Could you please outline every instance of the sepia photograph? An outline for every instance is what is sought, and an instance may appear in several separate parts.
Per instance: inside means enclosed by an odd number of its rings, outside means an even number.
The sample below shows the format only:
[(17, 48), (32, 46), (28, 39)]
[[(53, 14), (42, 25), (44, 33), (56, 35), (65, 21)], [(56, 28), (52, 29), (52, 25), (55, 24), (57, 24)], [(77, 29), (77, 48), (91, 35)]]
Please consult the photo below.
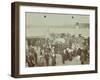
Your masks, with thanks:
[(35, 77), (46, 76), (65, 75), (80, 74), (93, 73), (97, 73), (97, 29), (97, 7), (93, 6), (87, 6), (73, 5), (55, 4), (37, 3), (19, 2), (15, 2), (13, 3), (12, 4), (12, 49), (11, 63), (12, 63), (11, 67), (12, 77)]
[(89, 34), (89, 29), (90, 29), (89, 25), (90, 17), (89, 15), (71, 14), (66, 14), (42, 13), (26, 12), (25, 15), (25, 42), (26, 62), (25, 60), (26, 67), (35, 67), (52, 66), (59, 66), (76, 65), (82, 65), (89, 64), (90, 58), (89, 53), (90, 55), (89, 42), (90, 37)]

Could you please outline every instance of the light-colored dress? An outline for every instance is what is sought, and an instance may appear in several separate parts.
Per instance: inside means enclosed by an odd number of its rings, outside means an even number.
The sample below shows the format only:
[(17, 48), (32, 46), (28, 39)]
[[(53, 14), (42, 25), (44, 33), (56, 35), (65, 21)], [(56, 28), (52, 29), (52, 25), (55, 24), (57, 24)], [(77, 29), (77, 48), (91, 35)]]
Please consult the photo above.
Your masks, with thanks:
[(56, 54), (56, 65), (62, 65), (63, 63), (62, 64), (63, 60), (62, 62), (62, 56), (60, 54)]

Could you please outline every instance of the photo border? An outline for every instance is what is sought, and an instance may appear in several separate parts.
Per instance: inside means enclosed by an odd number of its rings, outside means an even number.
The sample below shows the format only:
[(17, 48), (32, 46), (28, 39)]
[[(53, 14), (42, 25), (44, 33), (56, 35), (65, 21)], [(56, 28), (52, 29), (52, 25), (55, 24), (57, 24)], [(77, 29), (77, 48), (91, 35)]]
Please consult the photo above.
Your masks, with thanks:
[[(51, 4), (41, 3), (37, 3), (21, 2), (13, 2), (11, 5), (11, 76), (14, 77), (18, 78), (27, 77), (32, 77), (47, 76), (51, 76), (64, 75), (79, 74), (93, 73), (97, 73), (97, 48), (98, 50), (97, 45), (97, 39), (98, 41), (97, 35), (98, 37), (97, 33), (97, 29), (98, 31), (97, 26), (97, 7), (95, 6), (85, 6), (75, 5), (71, 5), (55, 4)], [(19, 61), (19, 53), (20, 55), (19, 50), (20, 50), (19, 48), (20, 42), (19, 38), (20, 32), (19, 28), (20, 30), (19, 25), (20, 25), (19, 16), (20, 18), (19, 12), (20, 6), (32, 6), (47, 7), (62, 8), (68, 8), (77, 9), (81, 9), (94, 10), (95, 12), (95, 70), (83, 71), (66, 72), (61, 72), (57, 73), (59, 72), (51, 73), (35, 74), (24, 74), (26, 75), (22, 74), (24, 75), (19, 74), (20, 70), (19, 72), (20, 69), (19, 64), (20, 59)]]

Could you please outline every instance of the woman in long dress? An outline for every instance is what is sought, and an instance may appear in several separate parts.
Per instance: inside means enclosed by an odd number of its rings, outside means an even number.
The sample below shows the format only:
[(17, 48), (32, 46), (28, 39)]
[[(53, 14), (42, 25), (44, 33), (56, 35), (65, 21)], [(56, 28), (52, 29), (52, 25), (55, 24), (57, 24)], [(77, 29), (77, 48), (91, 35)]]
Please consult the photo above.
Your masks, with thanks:
[(45, 64), (44, 56), (42, 52), (40, 52), (39, 60), (40, 58), (39, 62), (40, 60), (39, 65), (40, 66), (44, 66)]
[(35, 58), (31, 51), (30, 50), (28, 56), (27, 54), (27, 59), (28, 67), (34, 67), (35, 65)]
[(52, 66), (55, 66), (56, 64), (56, 57), (55, 53), (52, 53), (51, 57), (52, 61)]
[(63, 64), (62, 61), (63, 63), (62, 55), (60, 54), (56, 54), (56, 65), (62, 65)]

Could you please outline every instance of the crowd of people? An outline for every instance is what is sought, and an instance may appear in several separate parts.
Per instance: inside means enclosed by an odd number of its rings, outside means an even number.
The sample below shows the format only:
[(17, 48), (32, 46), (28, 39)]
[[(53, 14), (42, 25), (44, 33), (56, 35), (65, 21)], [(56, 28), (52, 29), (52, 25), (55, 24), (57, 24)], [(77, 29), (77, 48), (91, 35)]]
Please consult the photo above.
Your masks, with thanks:
[(61, 65), (65, 64), (66, 66), (66, 61), (70, 61), (70, 62), (75, 58), (73, 57), (78, 57), (78, 58), (81, 63), (79, 64), (89, 64), (89, 37), (84, 37), (80, 34), (76, 37), (75, 35), (67, 34), (60, 34), (54, 35), (54, 34), (52, 35), (48, 38), (39, 38), (35, 39), (37, 38), (28, 39), (26, 40), (27, 44), (26, 49), (26, 66), (30, 67), (41, 66), (52, 66)]

